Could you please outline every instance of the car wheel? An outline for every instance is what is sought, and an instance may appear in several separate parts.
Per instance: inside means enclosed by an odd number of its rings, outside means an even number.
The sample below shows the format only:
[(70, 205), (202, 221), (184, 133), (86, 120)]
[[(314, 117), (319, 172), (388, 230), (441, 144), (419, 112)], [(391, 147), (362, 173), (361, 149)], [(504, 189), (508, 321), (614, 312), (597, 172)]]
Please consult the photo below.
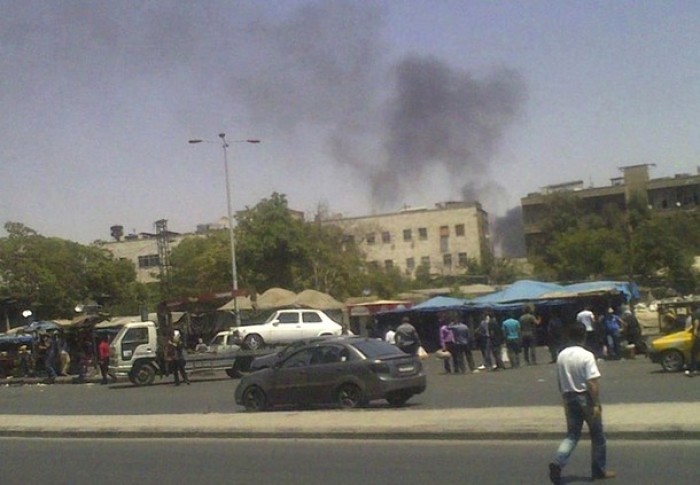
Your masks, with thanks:
[(344, 409), (350, 409), (355, 408), (363, 404), (364, 402), (362, 391), (356, 384), (343, 384), (338, 390), (336, 396), (337, 405)]
[(259, 386), (253, 385), (247, 388), (244, 392), (242, 400), (245, 410), (253, 412), (267, 410), (268, 402), (265, 393)]
[(243, 345), (244, 347), (251, 350), (256, 350), (262, 348), (264, 344), (264, 340), (260, 335), (256, 334), (251, 334), (244, 338)]
[(676, 350), (665, 350), (661, 355), (661, 364), (663, 369), (668, 372), (677, 372), (683, 369), (684, 363), (684, 359), (683, 355), (680, 351)]
[(131, 372), (130, 379), (135, 385), (140, 386), (150, 385), (154, 382), (155, 378), (155, 369), (152, 365), (148, 364), (140, 364)]
[(386, 395), (386, 399), (389, 404), (394, 407), (400, 407), (404, 405), (412, 396), (412, 394), (407, 392), (397, 392)]

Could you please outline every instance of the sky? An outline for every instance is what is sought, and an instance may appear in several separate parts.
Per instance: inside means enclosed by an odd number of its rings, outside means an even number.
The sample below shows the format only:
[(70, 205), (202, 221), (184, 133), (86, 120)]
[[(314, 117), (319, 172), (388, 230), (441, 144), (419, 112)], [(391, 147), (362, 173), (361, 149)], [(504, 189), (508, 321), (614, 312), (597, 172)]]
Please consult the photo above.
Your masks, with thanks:
[[(456, 200), (478, 201), (506, 233), (523, 197), (547, 185), (580, 180), (588, 186), (607, 186), (623, 165), (652, 164), (651, 177), (697, 172), (700, 161), (700, 48), (700, 1), (476, 1), (458, 0), (296, 1), (0, 1), (0, 223), (19, 222), (43, 235), (84, 243), (110, 239), (110, 226), (123, 225), (125, 233), (154, 231), (154, 221), (167, 218), (169, 230), (185, 233), (226, 216), (226, 189), (220, 133), (226, 133), (233, 211), (251, 207), (276, 192), (286, 195), (290, 207), (312, 216), (322, 207), (334, 214), (362, 216)], [(261, 139), (261, 144), (235, 143), (245, 139)], [(212, 143), (188, 144), (190, 139), (205, 139)]]

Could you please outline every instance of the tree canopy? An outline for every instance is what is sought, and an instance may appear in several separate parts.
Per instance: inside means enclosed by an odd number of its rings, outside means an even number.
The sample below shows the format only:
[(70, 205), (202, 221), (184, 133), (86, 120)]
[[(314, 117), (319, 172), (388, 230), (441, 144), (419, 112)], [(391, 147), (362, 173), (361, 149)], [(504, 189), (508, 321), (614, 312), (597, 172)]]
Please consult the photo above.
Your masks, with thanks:
[(71, 318), (75, 304), (91, 299), (110, 309), (128, 310), (137, 312), (144, 293), (143, 287), (137, 283), (135, 269), (130, 262), (117, 260), (107, 251), (95, 246), (87, 246), (61, 239), (42, 236), (32, 229), (20, 223), (8, 222), (4, 226), (8, 235), (0, 239), (0, 296), (14, 300), (30, 309), (40, 318)]
[(700, 247), (700, 214), (684, 212), (651, 212), (644, 201), (634, 195), (628, 202), (625, 212), (612, 204), (606, 206), (597, 214), (586, 210), (581, 200), (573, 194), (553, 194), (546, 204), (545, 215), (540, 223), (545, 243), (535, 259), (537, 273), (559, 280), (577, 280), (595, 278), (620, 278), (633, 279), (643, 284), (664, 284), (682, 293), (695, 291), (696, 275), (692, 268), (694, 257)]

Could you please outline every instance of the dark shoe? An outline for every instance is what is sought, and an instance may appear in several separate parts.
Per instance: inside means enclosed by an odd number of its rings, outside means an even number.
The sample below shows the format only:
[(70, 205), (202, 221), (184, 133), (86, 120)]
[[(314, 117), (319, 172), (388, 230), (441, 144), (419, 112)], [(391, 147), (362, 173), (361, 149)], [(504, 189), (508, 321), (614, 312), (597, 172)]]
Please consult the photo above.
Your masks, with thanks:
[(603, 473), (594, 475), (593, 478), (594, 480), (605, 479), (610, 479), (618, 477), (616, 472), (611, 470), (608, 470)]
[(561, 466), (556, 463), (549, 463), (549, 477), (552, 484), (557, 485), (561, 485)]

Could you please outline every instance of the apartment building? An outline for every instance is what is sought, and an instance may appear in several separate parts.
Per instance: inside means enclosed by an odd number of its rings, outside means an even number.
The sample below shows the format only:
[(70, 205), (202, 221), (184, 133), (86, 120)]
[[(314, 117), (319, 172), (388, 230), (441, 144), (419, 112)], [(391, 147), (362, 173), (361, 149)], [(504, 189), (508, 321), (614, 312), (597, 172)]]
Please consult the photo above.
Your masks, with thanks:
[(700, 174), (678, 174), (672, 177), (649, 179), (649, 167), (654, 164), (639, 164), (620, 168), (623, 177), (610, 178), (610, 186), (585, 188), (582, 181), (569, 182), (543, 187), (539, 192), (529, 194), (521, 199), (526, 248), (529, 255), (537, 254), (546, 242), (539, 223), (543, 217), (549, 195), (560, 192), (565, 192), (573, 194), (581, 199), (586, 210), (600, 214), (607, 206), (613, 206), (625, 212), (627, 204), (632, 196), (640, 197), (652, 211), (663, 212), (698, 210), (700, 206)]
[(356, 243), (364, 253), (367, 261), (373, 266), (387, 268), (397, 268), (406, 276), (415, 276), (416, 269), (421, 265), (426, 266), (432, 275), (457, 275), (466, 273), (467, 262), (471, 259), (481, 263), (491, 252), (487, 214), (479, 203), (445, 202), (436, 204), (434, 208), (417, 207), (404, 209), (397, 212), (377, 215), (327, 220), (323, 224), (334, 224), (342, 228), (349, 242)]

